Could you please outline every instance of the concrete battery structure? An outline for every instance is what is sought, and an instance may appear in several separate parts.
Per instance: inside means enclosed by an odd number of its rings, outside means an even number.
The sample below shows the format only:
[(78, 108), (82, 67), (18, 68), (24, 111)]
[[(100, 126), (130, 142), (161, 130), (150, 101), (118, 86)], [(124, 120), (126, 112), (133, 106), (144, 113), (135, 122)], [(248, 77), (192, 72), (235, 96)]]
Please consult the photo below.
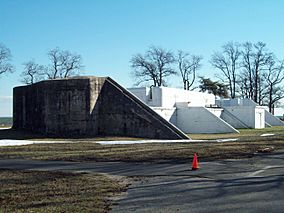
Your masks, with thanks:
[(143, 102), (112, 79), (108, 77), (74, 77), (76, 78), (49, 80), (39, 82), (32, 85), (18, 87), (14, 88), (13, 101), (13, 129), (24, 129), (42, 133), (48, 135), (64, 137), (114, 136), (123, 136), (162, 139), (190, 139), (183, 132), (155, 112)]

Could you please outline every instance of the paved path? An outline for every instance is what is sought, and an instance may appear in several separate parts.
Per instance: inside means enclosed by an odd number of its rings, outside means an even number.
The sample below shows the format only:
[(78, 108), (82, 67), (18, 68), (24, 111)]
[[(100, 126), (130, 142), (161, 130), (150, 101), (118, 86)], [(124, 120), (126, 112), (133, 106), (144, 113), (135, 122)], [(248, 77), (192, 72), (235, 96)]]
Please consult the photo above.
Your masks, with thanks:
[(186, 163), (171, 162), (163, 163), (133, 163), (113, 162), (91, 163), (80, 163), (56, 161), (11, 160), (0, 160), (0, 168), (26, 169), (37, 170), (56, 170), (78, 172), (98, 172), (121, 176), (136, 177), (136, 182), (129, 187), (127, 195), (118, 201), (118, 204), (114, 206), (113, 212), (200, 212), (283, 212), (284, 206), (284, 152), (277, 152), (279, 153), (258, 155), (252, 158), (240, 160), (226, 160), (200, 163), (200, 169), (196, 171), (191, 171), (191, 165)]

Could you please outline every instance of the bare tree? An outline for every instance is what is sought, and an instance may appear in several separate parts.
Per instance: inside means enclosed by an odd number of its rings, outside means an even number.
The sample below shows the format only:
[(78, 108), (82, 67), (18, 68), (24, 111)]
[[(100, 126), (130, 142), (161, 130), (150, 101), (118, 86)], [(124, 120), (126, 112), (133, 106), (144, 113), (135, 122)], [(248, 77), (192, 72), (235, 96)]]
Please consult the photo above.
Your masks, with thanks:
[(228, 84), (231, 98), (235, 98), (236, 97), (237, 87), (237, 80), (239, 64), (239, 61), (241, 53), (239, 49), (240, 45), (238, 43), (230, 42), (222, 46), (222, 51), (220, 52), (215, 52), (212, 56), (210, 63), (211, 62), (212, 66), (220, 71), (221, 71), (222, 75), (217, 75), (220, 79)]
[(240, 91), (239, 92), (241, 97), (244, 98), (251, 98), (251, 94), (250, 91), (251, 91), (249, 87), (250, 86), (249, 82), (249, 78), (244, 74), (241, 74), (239, 77), (238, 83)]
[(179, 69), (182, 78), (184, 89), (185, 90), (189, 90), (194, 83), (196, 78), (196, 71), (201, 68), (201, 63), (202, 57), (200, 56), (195, 55), (191, 55), (180, 50), (179, 49), (177, 56), (178, 69)]
[(22, 73), (21, 72), (21, 77), (22, 77), (21, 81), (26, 84), (32, 84), (39, 81), (44, 79), (44, 74), (45, 74), (47, 69), (45, 66), (41, 65), (40, 65), (36, 63), (32, 60), (29, 61), (23, 64), (24, 65), (24, 69)]
[(13, 67), (10, 62), (12, 55), (11, 57), (11, 53), (10, 51), (7, 47), (2, 44), (0, 44), (0, 75), (7, 72), (12, 72), (14, 71), (14, 67)]
[(144, 82), (153, 81), (153, 85), (155, 88), (158, 84), (157, 74), (156, 71), (156, 67), (150, 62), (142, 55), (140, 54), (136, 54), (138, 55), (133, 56), (130, 62), (131, 62), (131, 67), (133, 68), (132, 75), (135, 79), (136, 80), (136, 84), (134, 85), (138, 85)]
[(175, 58), (172, 52), (158, 47), (152, 46), (144, 55), (138, 54), (133, 56), (130, 61), (132, 69), (133, 69), (132, 74), (136, 81), (136, 86), (144, 82), (151, 81), (153, 82), (153, 86), (166, 86), (166, 80), (165, 82), (166, 77), (177, 74), (177, 72), (172, 68), (172, 64), (175, 62)]
[(256, 102), (260, 104), (261, 104), (263, 98), (262, 94), (265, 88), (264, 89), (263, 77), (263, 73), (267, 68), (270, 62), (273, 58), (273, 54), (266, 49), (266, 44), (262, 42), (260, 42), (253, 44), (249, 42), (247, 42), (243, 44), (244, 48), (242, 52), (242, 64), (241, 62), (243, 69), (242, 78), (246, 80), (247, 85), (246, 86), (247, 91), (246, 92), (248, 98), (250, 98)]
[(276, 62), (275, 60), (271, 60), (268, 65), (268, 67), (267, 71), (264, 75), (264, 79), (266, 87), (265, 93), (266, 97), (266, 101), (269, 108), (269, 112), (273, 113), (274, 107), (280, 99), (284, 98), (284, 92), (283, 85), (280, 84), (283, 83), (284, 77), (284, 61)]
[(56, 49), (53, 49), (48, 52), (48, 56), (51, 61), (51, 65), (46, 73), (49, 79), (64, 78), (70, 77), (71, 76), (78, 75), (81, 68), (83, 68), (81, 55), (76, 54), (66, 50), (64, 51), (63, 51), (58, 48), (54, 48)]
[(241, 65), (244, 69), (240, 76), (240, 83), (242, 90), (243, 97), (253, 99), (254, 95), (254, 86), (253, 69), (254, 65), (253, 64), (253, 47), (252, 43), (248, 42), (247, 42), (243, 44), (243, 49), (241, 53), (242, 55), (242, 60)]

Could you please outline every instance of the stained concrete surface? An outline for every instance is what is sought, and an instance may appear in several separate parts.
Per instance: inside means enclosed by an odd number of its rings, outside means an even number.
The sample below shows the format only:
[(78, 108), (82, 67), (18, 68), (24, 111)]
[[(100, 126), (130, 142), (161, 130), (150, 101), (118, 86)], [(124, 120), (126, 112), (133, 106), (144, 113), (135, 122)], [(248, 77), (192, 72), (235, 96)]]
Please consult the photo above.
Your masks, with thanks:
[(111, 211), (115, 213), (120, 212), (190, 212), (283, 212), (284, 206), (284, 150), (270, 154), (259, 154), (252, 158), (237, 160), (226, 160), (207, 162), (200, 162), (200, 169), (196, 171), (191, 171), (191, 162), (130, 163), (120, 162), (82, 163), (56, 161), (43, 161), (12, 159), (8, 160), (0, 160), (0, 168), (48, 170), (56, 170), (78, 172), (99, 172), (114, 175), (125, 176), (134, 180), (133, 184), (128, 189), (126, 195), (116, 202)]

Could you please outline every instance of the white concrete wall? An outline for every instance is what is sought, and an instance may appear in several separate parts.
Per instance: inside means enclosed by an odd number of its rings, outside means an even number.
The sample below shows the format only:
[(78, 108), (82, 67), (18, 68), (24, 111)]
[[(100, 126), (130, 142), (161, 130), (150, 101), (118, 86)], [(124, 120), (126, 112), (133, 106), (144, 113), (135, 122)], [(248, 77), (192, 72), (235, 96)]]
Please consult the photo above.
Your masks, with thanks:
[(258, 104), (253, 101), (249, 99), (218, 99), (220, 100), (216, 100), (216, 105), (218, 105), (220, 107), (238, 106), (258, 106)]
[(265, 128), (265, 119), (264, 108), (260, 107), (248, 106), (227, 106), (229, 107), (224, 107), (224, 112), (226, 116), (221, 115), (222, 118), (236, 128)]
[(221, 119), (222, 119), (231, 125), (235, 128), (239, 129), (239, 128), (243, 129), (241, 128), (250, 128), (250, 127), (246, 125), (243, 121), (238, 118), (228, 110), (225, 109), (227, 108), (224, 108), (221, 114)]
[(223, 109), (221, 108), (207, 108), (208, 110), (216, 116), (220, 118), (221, 118), (221, 113), (222, 115)]
[[(155, 111), (161, 115), (166, 119), (183, 130), (190, 131), (189, 127), (194, 129), (192, 130), (197, 133), (198, 131), (203, 132), (203, 129), (209, 128), (209, 132), (215, 128), (208, 126), (213, 125), (212, 120), (212, 114), (221, 120), (223, 120), (236, 128), (264, 128), (266, 123), (273, 122), (281, 124), (269, 115), (265, 116), (264, 108), (259, 106), (256, 103), (249, 99), (221, 99), (215, 101), (215, 97), (213, 94), (209, 94), (192, 91), (187, 91), (182, 89), (163, 87), (154, 87), (150, 88), (145, 87), (141, 88), (130, 88), (129, 91), (131, 92), (151, 107), (156, 107)], [(207, 112), (201, 107), (216, 105), (225, 109), (223, 110), (219, 108), (208, 108)], [(187, 121), (190, 120), (188, 116), (189, 114), (193, 117), (193, 121)], [(216, 133), (219, 131), (225, 132), (220, 126), (221, 130), (215, 129)], [(195, 122), (196, 125), (192, 125), (192, 122)], [(190, 108), (194, 108), (190, 112)], [(200, 114), (204, 112), (204, 116)], [(199, 127), (196, 126), (198, 122)], [(207, 119), (206, 116), (210, 116)], [(208, 115), (208, 110), (210, 111)], [(198, 114), (191, 113), (193, 112)]]
[(155, 112), (162, 116), (162, 117), (176, 126), (177, 126), (177, 112), (176, 108), (171, 108), (155, 107), (151, 107)]
[[(253, 101), (249, 99), (222, 99), (220, 100), (216, 100), (216, 104), (220, 107), (221, 107), (227, 110), (223, 112), (222, 118), (228, 122), (236, 128), (265, 128), (265, 122), (270, 123), (266, 121), (267, 116), (265, 116), (265, 108), (259, 105)], [(230, 117), (230, 113), (232, 114), (231, 119)]]
[(150, 87), (149, 94), (148, 105), (152, 107), (167, 107), (169, 106), (164, 106), (162, 102), (163, 101), (162, 98), (162, 92), (160, 88), (158, 87), (152, 87), (151, 89)]
[(186, 107), (184, 108), (178, 108), (177, 111), (177, 127), (186, 133), (193, 133), (191, 134), (198, 133), (227, 133), (232, 132), (237, 133), (239, 132), (230, 125), (209, 111), (207, 108), (203, 107)]
[[(227, 110), (233, 115), (237, 118), (243, 123), (250, 128), (255, 128), (255, 117), (254, 108), (250, 107), (244, 107), (234, 106), (230, 106), (228, 107), (223, 107)], [(230, 124), (233, 126), (234, 126), (234, 124)]]
[(147, 90), (144, 86), (144, 88), (129, 88), (128, 90), (139, 98), (147, 104), (152, 107), (162, 107), (166, 108), (175, 107), (177, 102), (178, 103), (189, 106), (205, 106), (214, 105), (215, 103), (215, 97), (213, 94), (209, 94), (200, 92), (183, 90), (183, 89), (163, 87), (157, 87), (147, 88)]
[(271, 114), (269, 111), (265, 110), (265, 122), (269, 124), (271, 126), (284, 126), (284, 122), (282, 121), (278, 118)]
[(183, 103), (181, 102), (185, 102), (188, 106), (207, 106), (215, 104), (215, 96), (211, 94), (208, 94), (200, 92), (183, 90), (183, 89), (172, 88), (164, 87), (160, 87), (161, 91), (162, 99), (162, 106), (165, 107), (171, 107), (175, 106), (177, 102)]

